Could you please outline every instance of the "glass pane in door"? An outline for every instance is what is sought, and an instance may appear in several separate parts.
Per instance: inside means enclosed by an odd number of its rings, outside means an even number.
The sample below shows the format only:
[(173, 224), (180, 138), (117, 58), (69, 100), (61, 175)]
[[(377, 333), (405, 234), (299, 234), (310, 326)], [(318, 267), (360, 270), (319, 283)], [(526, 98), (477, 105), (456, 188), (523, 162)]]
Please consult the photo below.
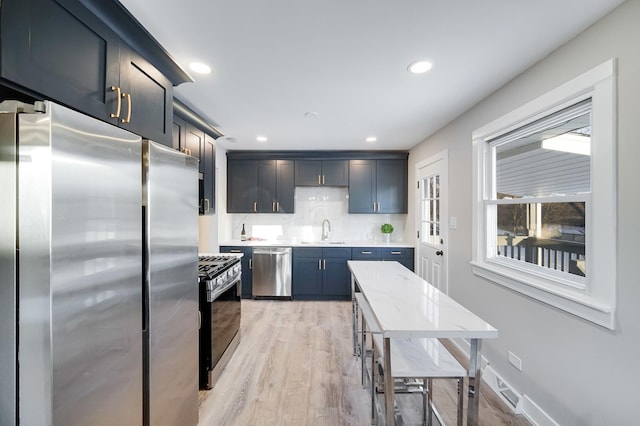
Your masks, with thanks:
[(421, 204), (422, 208), (421, 219), (421, 234), (424, 242), (434, 246), (438, 246), (441, 244), (440, 231), (440, 175), (433, 175), (427, 177), (422, 180), (422, 197)]

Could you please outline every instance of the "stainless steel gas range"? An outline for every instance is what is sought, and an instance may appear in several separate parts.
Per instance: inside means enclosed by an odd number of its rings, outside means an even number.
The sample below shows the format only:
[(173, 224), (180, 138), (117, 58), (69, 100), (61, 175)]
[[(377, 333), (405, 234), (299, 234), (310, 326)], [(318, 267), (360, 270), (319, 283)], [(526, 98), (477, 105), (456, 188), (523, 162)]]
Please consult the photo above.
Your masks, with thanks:
[(240, 256), (234, 255), (219, 255), (199, 255), (199, 306), (201, 317), (201, 323), (199, 335), (200, 350), (199, 362), (200, 389), (211, 389), (239, 343), (240, 335), (239, 331), (241, 318), (241, 269)]

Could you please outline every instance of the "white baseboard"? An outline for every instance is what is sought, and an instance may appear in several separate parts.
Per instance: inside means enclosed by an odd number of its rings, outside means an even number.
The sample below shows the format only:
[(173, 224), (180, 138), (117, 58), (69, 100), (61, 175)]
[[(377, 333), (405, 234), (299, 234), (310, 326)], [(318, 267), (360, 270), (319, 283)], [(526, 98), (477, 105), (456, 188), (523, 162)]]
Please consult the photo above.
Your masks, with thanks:
[[(558, 426), (560, 425), (528, 396), (519, 392), (500, 375), (494, 368), (489, 365), (489, 361), (482, 355), (481, 365), (482, 371), (482, 379), (505, 403), (516, 414), (521, 414), (535, 426)], [(450, 339), (451, 342), (460, 350), (469, 356), (470, 352), (470, 343), (464, 339)]]
[(559, 426), (559, 424), (552, 419), (549, 415), (526, 395), (523, 395), (522, 404), (523, 410), (523, 414), (533, 425), (540, 426)]

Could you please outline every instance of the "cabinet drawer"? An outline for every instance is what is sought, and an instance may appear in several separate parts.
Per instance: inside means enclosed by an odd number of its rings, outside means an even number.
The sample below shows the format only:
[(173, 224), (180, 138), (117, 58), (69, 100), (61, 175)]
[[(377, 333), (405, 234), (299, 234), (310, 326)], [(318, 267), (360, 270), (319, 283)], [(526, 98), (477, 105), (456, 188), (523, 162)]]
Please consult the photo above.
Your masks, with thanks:
[(343, 258), (347, 259), (351, 257), (351, 249), (347, 247), (329, 247), (327, 248), (323, 248), (322, 255), (326, 258)]
[(368, 260), (366, 259), (375, 260), (380, 260), (380, 252), (379, 248), (357, 247), (353, 247), (351, 257), (354, 260)]
[(306, 247), (302, 248), (296, 247), (293, 250), (293, 254), (294, 258), (321, 258), (323, 249), (319, 247)]
[(396, 258), (406, 258), (413, 257), (414, 250), (409, 248), (381, 248), (381, 256), (384, 260), (388, 260)]

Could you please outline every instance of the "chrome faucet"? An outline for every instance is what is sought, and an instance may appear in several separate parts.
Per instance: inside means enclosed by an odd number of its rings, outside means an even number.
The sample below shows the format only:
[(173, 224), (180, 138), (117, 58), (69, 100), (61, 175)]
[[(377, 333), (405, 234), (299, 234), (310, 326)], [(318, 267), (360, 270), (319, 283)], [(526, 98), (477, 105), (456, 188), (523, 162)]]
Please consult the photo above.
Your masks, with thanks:
[[(331, 225), (328, 219), (324, 219), (322, 223), (322, 237), (321, 237), (323, 241), (327, 240), (329, 237), (329, 232), (331, 232)], [(325, 231), (325, 224), (328, 225), (328, 230)]]

